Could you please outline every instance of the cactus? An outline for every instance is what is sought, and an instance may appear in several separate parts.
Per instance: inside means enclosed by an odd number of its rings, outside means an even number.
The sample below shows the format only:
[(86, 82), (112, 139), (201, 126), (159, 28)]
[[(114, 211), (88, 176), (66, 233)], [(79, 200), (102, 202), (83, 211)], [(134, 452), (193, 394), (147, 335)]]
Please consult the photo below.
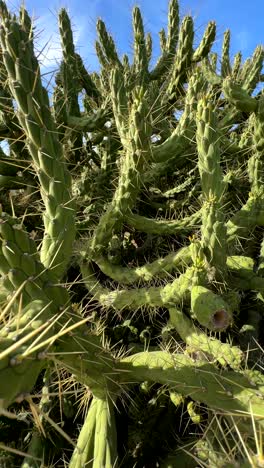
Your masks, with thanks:
[[(161, 55), (152, 69), (152, 36), (144, 31), (144, 22), (139, 7), (133, 8), (134, 53), (131, 61), (126, 54), (120, 60), (114, 40), (101, 18), (97, 22), (98, 37), (95, 46), (101, 68), (98, 74), (88, 72), (81, 57), (75, 50), (70, 19), (64, 8), (58, 14), (63, 58), (56, 76), (51, 103), (43, 84), (34, 46), (34, 27), (25, 8), (21, 7), (19, 15), (10, 14), (4, 1), (0, 0), (0, 136), (9, 149), (0, 151), (0, 382), (0, 417), (10, 417), (16, 426), (19, 412), (25, 403), (35, 418), (35, 424), (31, 421), (26, 440), (21, 434), (9, 444), (10, 451), (16, 443), (26, 455), (22, 467), (51, 463), (37, 428), (42, 425), (47, 432), (56, 429), (65, 440), (60, 459), (70, 466), (111, 467), (123, 462), (129, 467), (147, 458), (147, 433), (160, 418), (162, 428), (168, 426), (170, 445), (162, 432), (156, 464), (169, 467), (175, 454), (190, 463), (192, 452), (202, 461), (217, 467), (240, 463), (244, 458), (236, 447), (245, 438), (251, 459), (258, 460), (259, 454), (254, 453), (254, 437), (259, 442), (264, 423), (264, 386), (260, 352), (248, 353), (257, 338), (259, 349), (263, 348), (260, 317), (264, 291), (263, 268), (264, 245), (261, 229), (264, 225), (263, 196), (263, 90), (256, 95), (256, 88), (262, 79), (263, 47), (257, 47), (252, 57), (243, 63), (239, 52), (231, 65), (229, 56), (230, 32), (224, 34), (220, 70), (218, 74), (218, 56), (211, 51), (216, 35), (216, 23), (210, 21), (196, 50), (193, 18), (187, 15), (179, 26), (180, 14), (178, 0), (170, 0), (168, 10), (168, 29), (160, 32)], [(81, 404), (76, 386), (83, 392), (82, 405), (91, 398), (84, 417), (78, 416), (71, 429), (62, 426), (61, 387), (55, 399), (51, 383), (45, 380), (38, 406), (32, 401), (39, 396), (40, 385), (54, 369), (60, 381), (68, 382), (74, 404)], [(117, 420), (125, 416), (131, 429), (135, 404), (142, 408), (142, 392), (149, 398), (142, 429), (122, 434)], [(211, 414), (221, 414), (231, 455), (226, 458), (218, 426), (211, 423)], [(175, 448), (170, 423), (184, 410), (185, 429), (178, 428), (179, 446)], [(184, 451), (185, 433), (194, 441), (190, 456)], [(29, 201), (28, 208), (23, 200), (25, 193)], [(54, 414), (47, 416), (54, 403)]]

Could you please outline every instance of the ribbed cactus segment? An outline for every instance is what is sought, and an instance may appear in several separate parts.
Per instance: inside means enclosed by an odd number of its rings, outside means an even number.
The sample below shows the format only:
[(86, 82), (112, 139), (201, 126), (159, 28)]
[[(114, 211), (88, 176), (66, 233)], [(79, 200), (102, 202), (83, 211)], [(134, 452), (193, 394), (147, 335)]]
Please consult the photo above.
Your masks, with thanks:
[(224, 366), (228, 365), (235, 370), (240, 370), (244, 360), (243, 352), (237, 347), (227, 343), (223, 343), (219, 340), (213, 337), (208, 337), (203, 331), (193, 324), (191, 319), (186, 316), (180, 309), (174, 308), (169, 308), (170, 318), (170, 325), (174, 326), (181, 337), (187, 345), (187, 350), (189, 354), (202, 352), (213, 362), (217, 361)]
[(87, 288), (95, 299), (105, 308), (111, 307), (117, 310), (122, 310), (126, 308), (136, 310), (144, 306), (154, 307), (153, 308), (177, 304), (181, 303), (182, 300), (186, 300), (190, 294), (190, 289), (192, 286), (196, 271), (191, 267), (186, 269), (186, 272), (172, 282), (163, 287), (148, 287), (128, 290), (124, 289), (116, 290), (112, 291), (101, 286), (95, 278), (91, 269), (88, 264), (84, 262), (82, 266), (82, 273), (84, 282)]
[(76, 447), (74, 451), (69, 464), (69, 468), (82, 468), (84, 465), (89, 466), (93, 466), (94, 456), (94, 447), (96, 424), (98, 404), (100, 400), (93, 398), (93, 399), (84, 423), (79, 434)]
[(79, 84), (76, 79), (77, 75), (77, 70), (74, 44), (70, 20), (66, 10), (64, 8), (59, 11), (59, 28), (61, 40), (61, 45), (63, 57), (64, 64), (63, 69), (63, 82), (66, 104), (68, 114), (78, 117), (80, 116), (80, 111), (78, 101), (78, 90)]
[(130, 213), (126, 216), (126, 220), (128, 224), (141, 231), (152, 234), (156, 234), (165, 235), (174, 234), (178, 232), (187, 232), (193, 229), (201, 224), (203, 210), (200, 210), (187, 217), (173, 221), (169, 220), (157, 220)]
[(201, 99), (198, 104), (196, 123), (197, 123), (197, 129), (196, 136), (198, 152), (198, 164), (201, 180), (201, 184), (204, 197), (208, 200), (214, 195), (216, 201), (220, 201), (225, 190), (225, 186), (223, 182), (223, 177), (220, 165), (220, 154), (218, 141), (219, 137), (216, 120), (216, 116), (211, 104), (205, 99)]
[(171, 253), (162, 258), (160, 258), (149, 264), (141, 267), (130, 268), (114, 265), (102, 257), (96, 258), (96, 262), (102, 272), (121, 284), (132, 284), (138, 281), (151, 281), (157, 276), (161, 277), (168, 276), (168, 274), (182, 266), (186, 266), (191, 264), (191, 259), (190, 248), (189, 247), (184, 247), (175, 253)]
[(202, 286), (198, 285), (192, 287), (191, 292), (191, 310), (192, 314), (202, 326), (214, 331), (220, 331), (224, 330), (231, 324), (232, 320), (232, 316), (230, 308), (228, 304), (219, 296), (215, 294), (210, 290)]
[[(164, 28), (162, 28), (159, 33), (160, 45), (161, 50), (164, 54), (166, 51), (166, 33)], [(153, 76), (153, 72), (152, 70), (152, 75), (150, 76)]]
[(195, 117), (197, 105), (197, 99), (200, 92), (202, 92), (204, 84), (204, 78), (198, 68), (190, 77), (186, 98), (184, 112), (183, 112), (175, 129), (167, 139), (161, 144), (153, 148), (153, 160), (158, 163), (165, 161), (173, 157), (176, 165), (184, 151), (189, 147), (195, 133)]
[(216, 30), (216, 24), (214, 21), (210, 21), (208, 24), (201, 41), (199, 45), (193, 54), (192, 59), (193, 62), (198, 62), (202, 60), (203, 58), (207, 57), (215, 40)]
[(133, 19), (134, 41), (134, 50), (133, 71), (135, 75), (136, 82), (140, 85), (144, 87), (148, 78), (148, 60), (146, 46), (145, 36), (143, 22), (140, 10), (137, 6), (133, 10)]
[(179, 5), (178, 0), (170, 0), (169, 4), (168, 17), (168, 29), (167, 34), (166, 47), (167, 51), (171, 54), (173, 54), (177, 44), (179, 31)]
[(241, 52), (237, 52), (239, 53), (235, 54), (234, 60), (233, 62), (232, 69), (231, 73), (233, 78), (236, 80), (238, 78), (240, 70), (242, 60), (242, 56)]
[(264, 94), (262, 93), (258, 101), (253, 100), (256, 104), (254, 123), (253, 140), (253, 149), (252, 147), (253, 152), (252, 156), (248, 159), (248, 173), (249, 179), (251, 186), (251, 192), (257, 196), (263, 196), (263, 192), (264, 174), (263, 175), (264, 167), (263, 161), (264, 139)]
[(19, 120), (27, 136), (29, 149), (36, 168), (41, 186), (42, 196), (45, 206), (44, 220), (45, 230), (41, 254), (41, 259), (46, 267), (52, 266), (54, 272), (59, 277), (63, 274), (71, 252), (71, 247), (75, 232), (74, 225), (74, 205), (70, 195), (71, 179), (63, 160), (63, 153), (49, 107), (49, 102), (47, 92), (41, 83), (39, 66), (33, 52), (31, 40), (16, 20), (5, 19), (1, 26), (1, 43), (4, 53), (4, 61), (8, 70), (11, 90), (14, 97), (17, 101), (19, 109)]
[(106, 68), (107, 68), (108, 62), (106, 57), (105, 57), (103, 49), (99, 41), (95, 41), (95, 48), (98, 59), (101, 66), (101, 67)]
[(120, 174), (117, 188), (114, 194), (112, 201), (104, 215), (102, 216), (94, 234), (91, 244), (91, 251), (95, 254), (100, 253), (107, 245), (112, 234), (114, 228), (134, 206), (141, 184), (140, 176), (147, 162), (151, 158), (150, 145), (151, 128), (148, 121), (146, 101), (141, 87), (134, 92), (134, 99), (132, 108), (130, 112), (128, 127), (125, 132), (126, 136), (126, 142), (124, 148), (125, 154), (120, 162)]
[(148, 63), (151, 59), (152, 55), (152, 37), (150, 33), (147, 33), (145, 37), (146, 54), (147, 59)]
[(228, 240), (231, 244), (234, 239), (239, 238), (245, 238), (252, 229), (256, 226), (264, 226), (264, 213), (262, 201), (262, 198), (255, 194), (250, 192), (248, 199), (241, 209), (235, 213), (232, 217), (226, 224)]
[(223, 81), (222, 88), (226, 99), (240, 111), (250, 113), (256, 111), (257, 107), (257, 101), (246, 92), (246, 91), (233, 81), (233, 78), (228, 77)]
[(211, 53), (210, 56), (210, 66), (214, 73), (216, 73), (217, 64), (218, 58), (218, 54), (216, 53)]
[[(75, 50), (70, 20), (66, 11), (64, 8), (59, 11), (59, 28), (61, 40), (61, 44), (63, 59), (61, 66), (61, 75), (65, 105), (67, 113), (66, 121), (63, 122), (65, 126), (70, 125), (69, 116), (76, 118), (80, 118), (81, 114), (78, 99), (78, 95), (81, 86), (78, 74), (77, 62), (75, 54)], [(80, 159), (80, 155), (82, 146), (82, 135), (75, 132), (72, 135), (72, 146), (69, 158), (72, 162), (76, 163)]]
[(128, 382), (137, 381), (139, 378), (151, 381), (159, 382), (162, 384), (169, 384), (170, 388), (175, 388), (179, 393), (185, 396), (190, 396), (196, 401), (206, 403), (210, 408), (219, 409), (223, 412), (231, 413), (241, 417), (241, 411), (244, 416), (251, 414), (255, 416), (259, 421), (260, 425), (263, 426), (264, 407), (263, 400), (263, 390), (260, 383), (259, 389), (240, 372), (224, 370), (216, 370), (215, 366), (207, 361), (198, 359), (197, 360), (182, 354), (173, 354), (163, 351), (154, 351), (148, 353), (144, 352), (121, 359), (119, 366), (131, 372), (122, 373), (122, 382), (130, 381)]
[(64, 136), (65, 132), (65, 127), (64, 127), (68, 120), (68, 115), (66, 105), (66, 101), (64, 93), (62, 88), (59, 84), (54, 88), (53, 96), (52, 97), (54, 118), (57, 125), (58, 131), (58, 137), (61, 141)]
[(179, 40), (178, 45), (177, 52), (173, 66), (170, 81), (167, 90), (167, 94), (170, 100), (175, 100), (177, 96), (181, 94), (182, 90), (181, 88), (184, 83), (186, 79), (187, 74), (190, 67), (193, 53), (193, 40), (194, 36), (193, 21), (192, 17), (186, 16), (183, 20), (180, 30), (179, 35)]
[(100, 93), (94, 82), (92, 78), (88, 72), (85, 67), (82, 59), (80, 55), (76, 53), (75, 54), (76, 65), (78, 77), (82, 87), (84, 88), (88, 96), (95, 98), (96, 100), (100, 97)]
[(30, 349), (30, 345), (34, 348), (34, 343), (38, 343), (37, 337), (41, 332), (44, 339), (49, 338), (52, 333), (50, 317), (50, 312), (45, 302), (41, 300), (36, 300), (29, 303), (24, 309), (20, 320), (14, 320), (10, 327), (2, 328), (0, 334), (0, 369), (1, 381), (5, 383), (0, 389), (0, 408), (6, 408), (19, 397), (29, 393), (32, 389), (40, 372), (45, 364), (43, 360), (37, 357), (38, 353), (34, 353), (34, 360), (32, 353), (27, 360), (27, 350)]
[(120, 138), (124, 148), (128, 145), (127, 139), (129, 111), (128, 108), (128, 99), (127, 90), (123, 74), (118, 68), (114, 68), (111, 72), (110, 86), (111, 92), (111, 97), (115, 122)]
[(100, 43), (100, 46), (101, 52), (100, 52), (102, 63), (107, 63), (111, 65), (112, 66), (117, 66), (121, 68), (122, 70), (122, 65), (119, 59), (116, 49), (114, 41), (110, 34), (107, 31), (106, 27), (104, 23), (101, 19), (98, 19), (96, 27)]
[(178, 269), (181, 266), (186, 266), (191, 264), (191, 255), (189, 246), (187, 246), (174, 253), (171, 253), (166, 256), (146, 265), (139, 267), (131, 268), (114, 265), (103, 257), (96, 258), (95, 261), (103, 273), (122, 284), (132, 284), (138, 281), (143, 281), (145, 282), (153, 280), (157, 276), (161, 277), (166, 276), (171, 272)]
[(150, 74), (150, 79), (154, 80), (158, 79), (169, 70), (175, 56), (178, 39), (179, 31), (179, 7), (178, 0), (170, 0), (169, 6), (168, 19), (168, 24), (167, 37), (164, 29), (161, 30), (159, 34), (160, 38), (160, 45), (162, 54), (154, 68)]
[(72, 456), (69, 464), (69, 468), (81, 468), (84, 466), (96, 468), (116, 466), (117, 460), (116, 433), (113, 402), (109, 398), (99, 399), (94, 397), (88, 412), (86, 419), (79, 435), (76, 448)]
[(198, 166), (200, 174), (202, 190), (204, 199), (202, 223), (201, 233), (203, 246), (209, 262), (213, 266), (219, 269), (223, 274), (225, 270), (226, 254), (226, 235), (225, 218), (222, 207), (223, 197), (226, 187), (220, 165), (220, 150), (218, 141), (219, 137), (216, 120), (216, 116), (211, 105), (204, 100), (200, 100), (198, 104), (197, 116), (196, 120), (197, 128), (196, 137), (198, 153)]
[[(2, 275), (8, 275), (10, 282), (10, 288), (9, 292), (12, 293), (17, 289), (25, 282), (25, 287), (23, 291), (24, 300), (24, 304), (33, 299), (44, 299), (42, 288), (43, 283), (48, 280), (48, 276), (40, 262), (38, 253), (34, 242), (23, 229), (21, 225), (17, 219), (9, 217), (6, 213), (1, 213), (0, 223), (1, 245), (0, 250), (2, 259), (0, 269)], [(35, 288), (39, 291), (37, 296), (31, 295), (31, 290)]]
[(261, 45), (257, 46), (252, 57), (252, 58), (249, 62), (245, 62), (244, 66), (241, 72), (240, 81), (241, 79), (243, 89), (245, 89), (248, 93), (252, 93), (256, 86), (259, 81), (260, 75), (263, 67), (264, 55), (264, 47)]
[(230, 30), (226, 30), (224, 34), (223, 42), (222, 46), (221, 65), (221, 74), (223, 78), (227, 76), (231, 73), (230, 56)]

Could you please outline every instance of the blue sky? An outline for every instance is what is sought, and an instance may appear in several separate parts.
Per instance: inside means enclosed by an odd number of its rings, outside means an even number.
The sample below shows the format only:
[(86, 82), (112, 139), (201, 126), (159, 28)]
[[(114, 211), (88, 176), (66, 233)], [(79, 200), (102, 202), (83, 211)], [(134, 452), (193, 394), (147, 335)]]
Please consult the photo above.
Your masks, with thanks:
[[(101, 16), (115, 40), (120, 54), (131, 52), (133, 40), (131, 22), (131, 16), (133, 5), (140, 6), (144, 20), (145, 32), (151, 32), (154, 46), (154, 62), (159, 56), (159, 46), (158, 31), (167, 24), (167, 0), (69, 0), (25, 0), (26, 9), (36, 18), (35, 24), (38, 32), (36, 50), (44, 49), (41, 58), (44, 67), (55, 68), (60, 56), (60, 44), (57, 23), (57, 13), (61, 7), (66, 7), (71, 17), (74, 33), (76, 49), (82, 56), (89, 71), (97, 69), (98, 65), (94, 49), (94, 41), (96, 37), (96, 19)], [(256, 45), (264, 43), (264, 30), (263, 26), (264, 8), (264, 0), (180, 0), (180, 11), (181, 17), (191, 13), (195, 20), (196, 42), (197, 44), (208, 21), (215, 20), (217, 24), (217, 38), (214, 50), (219, 50), (224, 32), (227, 28), (231, 29), (231, 54), (233, 55), (240, 50), (244, 59), (251, 55)], [(11, 1), (7, 0), (8, 7), (15, 11), (20, 4), (15, 0)]]

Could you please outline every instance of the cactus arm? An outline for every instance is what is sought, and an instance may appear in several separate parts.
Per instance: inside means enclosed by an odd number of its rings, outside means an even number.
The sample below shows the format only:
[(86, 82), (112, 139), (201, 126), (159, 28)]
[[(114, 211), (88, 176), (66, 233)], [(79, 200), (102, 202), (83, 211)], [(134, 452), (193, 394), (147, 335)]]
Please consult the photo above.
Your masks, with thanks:
[(230, 75), (231, 71), (230, 59), (229, 55), (230, 51), (230, 30), (226, 30), (224, 34), (223, 44), (222, 47), (221, 66), (221, 76), (224, 78), (229, 75)]
[(251, 112), (255, 112), (257, 108), (257, 101), (247, 93), (248, 92), (237, 84), (233, 82), (233, 78), (228, 77), (223, 81), (222, 88), (225, 96), (228, 101), (236, 107), (240, 111), (249, 113)]
[(146, 55), (148, 63), (150, 62), (152, 55), (152, 37), (150, 33), (147, 33), (146, 36), (145, 40), (146, 46)]
[(158, 259), (152, 262), (139, 267), (131, 268), (117, 266), (112, 264), (103, 257), (99, 257), (94, 260), (101, 270), (102, 272), (121, 284), (132, 284), (140, 280), (145, 282), (153, 280), (157, 276), (162, 277), (182, 266), (189, 266), (191, 262), (190, 248), (188, 246), (182, 248), (176, 252), (169, 253), (167, 256)]
[(144, 29), (143, 22), (140, 10), (137, 6), (133, 10), (133, 19), (134, 41), (134, 58), (132, 68), (137, 83), (144, 88), (147, 82), (148, 76), (148, 62), (146, 46)]
[(180, 28), (178, 45), (176, 57), (172, 69), (171, 76), (170, 80), (168, 84), (167, 93), (168, 99), (173, 102), (181, 92), (181, 87), (185, 81), (187, 76), (187, 72), (191, 64), (192, 57), (193, 53), (193, 40), (194, 36), (193, 21), (192, 17), (186, 16), (183, 20)]
[(91, 97), (97, 101), (102, 98), (101, 97), (100, 92), (96, 86), (92, 78), (88, 72), (85, 67), (82, 59), (80, 55), (76, 53), (75, 54), (76, 64), (78, 76), (81, 84), (84, 89), (85, 89), (86, 93), (89, 97)]
[(47, 339), (53, 335), (52, 321), (56, 321), (57, 314), (61, 306), (66, 306), (69, 298), (66, 290), (60, 286), (55, 286), (56, 276), (46, 270), (39, 260), (38, 254), (35, 243), (21, 227), (16, 219), (2, 212), (0, 222), (0, 229), (1, 241), (0, 250), (1, 256), (0, 271), (3, 277), (7, 276), (9, 281), (5, 286), (9, 289), (8, 293), (13, 294), (16, 289), (20, 290), (23, 298), (23, 310), (10, 321), (8, 327), (2, 328), (0, 332), (1, 350), (0, 356), (1, 377), (9, 383), (5, 387), (1, 387), (0, 401), (2, 405), (7, 406), (20, 394), (30, 391), (44, 364), (43, 360), (38, 358), (38, 352), (34, 353), (35, 360), (27, 360), (27, 351), (32, 343), (38, 343), (41, 337)]
[(165, 29), (163, 27), (159, 32), (159, 36), (160, 48), (163, 54), (166, 50), (166, 41), (167, 41)]
[[(264, 46), (257, 46), (254, 52), (252, 59), (248, 59), (245, 63), (238, 77), (238, 79), (241, 84), (242, 89), (246, 91), (250, 95), (253, 91), (259, 81), (260, 77), (261, 70), (263, 66), (264, 54)], [(237, 108), (232, 107), (225, 115), (221, 121), (221, 128), (225, 129), (236, 121), (241, 117), (241, 112), (236, 109)]]
[(80, 117), (72, 115), (69, 115), (67, 119), (67, 126), (74, 130), (86, 132), (94, 132), (92, 131), (103, 129), (104, 125), (107, 121), (109, 119), (109, 115), (107, 111), (103, 110), (100, 110), (96, 112), (89, 116), (82, 116)]
[(146, 110), (146, 103), (141, 89), (134, 97), (133, 108), (130, 115), (129, 128), (127, 135), (127, 142), (125, 146), (125, 155), (122, 159), (120, 166), (120, 172), (117, 189), (114, 194), (112, 201), (104, 214), (101, 218), (98, 225), (95, 230), (91, 244), (90, 250), (96, 254), (101, 252), (106, 246), (111, 238), (114, 227), (123, 220), (124, 216), (132, 209), (136, 201), (141, 185), (140, 175), (150, 155), (150, 126), (147, 120)]
[(176, 168), (177, 166), (177, 162), (180, 162), (182, 153), (189, 147), (195, 132), (193, 124), (192, 117), (190, 113), (190, 108), (186, 106), (187, 108), (180, 118), (178, 125), (168, 138), (160, 145), (153, 148), (153, 156), (154, 162), (159, 163), (165, 162), (172, 157), (176, 160)]
[(236, 80), (238, 79), (239, 74), (241, 66), (242, 56), (241, 52), (239, 52), (235, 55), (234, 59), (231, 73), (233, 78)]
[(218, 371), (214, 365), (202, 360), (195, 360), (185, 355), (171, 354), (164, 351), (153, 351), (140, 353), (121, 359), (118, 366), (120, 370), (127, 370), (127, 373), (123, 372), (121, 376), (123, 384), (127, 381), (131, 382), (139, 379), (153, 381), (168, 385), (184, 396), (190, 396), (196, 401), (205, 402), (210, 408), (219, 409), (224, 412), (235, 414), (239, 417), (243, 414), (245, 416), (251, 414), (258, 420), (261, 426), (264, 426), (263, 418), (264, 414), (263, 393), (263, 388), (261, 385), (258, 390), (249, 380), (239, 372), (226, 370)]
[(76, 447), (70, 459), (69, 468), (81, 468), (84, 466), (90, 467), (89, 466), (93, 467), (94, 455), (94, 445), (95, 437), (96, 423), (98, 404), (100, 400), (93, 398), (92, 402), (89, 409), (83, 425), (79, 434)]
[(241, 73), (242, 76), (239, 77), (240, 81), (242, 81), (242, 86), (247, 92), (251, 94), (260, 80), (260, 77), (263, 66), (264, 56), (264, 48), (262, 44), (256, 47), (251, 60), (249, 62), (247, 67), (245, 63)]
[(263, 103), (264, 101), (262, 95), (258, 101), (258, 105), (253, 119), (251, 119), (251, 123), (254, 125), (253, 130), (253, 153), (248, 162), (248, 172), (251, 189), (247, 202), (242, 207), (227, 223), (227, 233), (230, 240), (237, 235), (241, 237), (247, 235), (248, 231), (256, 226), (263, 226), (264, 221), (263, 202), (263, 163), (262, 159), (263, 147), (263, 127), (264, 129), (263, 120)]
[(164, 162), (168, 160), (172, 157), (175, 159), (176, 167), (181, 155), (190, 145), (195, 134), (195, 124), (194, 117), (197, 107), (197, 96), (201, 91), (204, 85), (204, 79), (198, 68), (190, 77), (188, 88), (186, 96), (184, 112), (183, 112), (175, 129), (167, 139), (160, 145), (153, 148), (153, 161), (156, 163)]
[(140, 231), (152, 234), (159, 234), (166, 235), (173, 234), (177, 232), (187, 232), (194, 229), (195, 227), (200, 225), (202, 214), (202, 209), (191, 215), (181, 219), (173, 221), (167, 220), (157, 220), (145, 217), (137, 214), (129, 213), (125, 218), (127, 223)]
[(101, 52), (99, 54), (102, 58), (102, 64), (105, 65), (109, 64), (113, 67), (116, 66), (122, 70), (122, 64), (119, 59), (116, 49), (114, 41), (110, 34), (108, 33), (105, 25), (103, 21), (99, 19), (96, 26), (98, 35)]
[(264, 139), (264, 94), (262, 93), (258, 101), (258, 105), (255, 114), (253, 134), (253, 152), (252, 156), (248, 159), (248, 173), (249, 179), (251, 186), (251, 192), (256, 194), (256, 196), (263, 196), (263, 185), (264, 181), (263, 176), (263, 172), (264, 166), (263, 161)]
[[(62, 149), (49, 108), (47, 91), (42, 87), (39, 67), (33, 51), (31, 39), (16, 20), (4, 19), (1, 26), (1, 43), (4, 53), (4, 60), (8, 71), (11, 90), (14, 97), (17, 101), (19, 110), (19, 120), (28, 138), (29, 149), (41, 183), (42, 195), (46, 210), (44, 217), (45, 230), (41, 254), (41, 259), (46, 267), (52, 266), (58, 277), (62, 276), (70, 256), (72, 243), (75, 235), (74, 222), (74, 205), (71, 195), (71, 180), (70, 175), (65, 166)], [(19, 37), (19, 42), (14, 46), (15, 37)]]
[(228, 365), (235, 370), (239, 370), (244, 358), (243, 353), (238, 347), (232, 346), (228, 343), (223, 343), (219, 340), (213, 337), (208, 337), (203, 331), (193, 324), (192, 320), (185, 315), (182, 311), (174, 307), (175, 308), (169, 308), (170, 317), (169, 322), (170, 325), (174, 326), (187, 346), (186, 351), (191, 354), (201, 351), (207, 355), (212, 356), (215, 361), (217, 361), (224, 366)]
[(227, 266), (232, 276), (230, 279), (230, 283), (231, 287), (238, 287), (242, 290), (249, 290), (251, 289), (257, 291), (262, 295), (264, 291), (264, 279), (256, 274), (254, 271), (254, 264), (253, 260), (249, 257), (239, 256), (229, 256), (227, 262)]
[(168, 24), (167, 39), (164, 29), (160, 31), (160, 42), (161, 46), (162, 54), (158, 60), (154, 68), (150, 73), (150, 80), (156, 80), (162, 77), (162, 76), (171, 66), (175, 55), (176, 47), (178, 41), (179, 29), (179, 7), (178, 0), (170, 0), (169, 6), (168, 19)]
[(201, 41), (199, 45), (193, 54), (192, 59), (193, 62), (200, 62), (203, 58), (207, 57), (215, 40), (216, 32), (216, 24), (214, 21), (210, 21), (208, 24)]
[(94, 457), (93, 468), (100, 468), (103, 466), (114, 466), (117, 461), (116, 429), (115, 426), (114, 405), (110, 398), (106, 398), (106, 399), (98, 401), (97, 406), (96, 433), (95, 431)]
[[(27, 350), (28, 344), (34, 340), (39, 332), (49, 328), (48, 326), (42, 326), (45, 324), (50, 325), (48, 312), (43, 301), (38, 300), (30, 302), (23, 312), (23, 321), (25, 326), (19, 330), (17, 322), (13, 324), (14, 331), (8, 332), (4, 329), (1, 330), (0, 363), (0, 370), (2, 382), (6, 382), (4, 386), (1, 386), (0, 393), (0, 408), (6, 408), (17, 399), (21, 395), (29, 393), (33, 387), (38, 376), (45, 364), (41, 359), (35, 358), (32, 362), (22, 358), (23, 353)], [(15, 347), (12, 337), (18, 337)], [(50, 336), (50, 332), (44, 336)]]
[(114, 410), (113, 403), (109, 397), (101, 398), (101, 399), (94, 397), (90, 407), (83, 426), (81, 430), (77, 441), (77, 445), (72, 456), (69, 464), (69, 468), (81, 468), (85, 466), (94, 468), (111, 467), (115, 466), (117, 459), (116, 434)]
[(264, 213), (263, 206), (262, 197), (250, 193), (247, 202), (242, 206), (240, 210), (235, 213), (226, 223), (227, 229), (228, 242), (232, 243), (238, 236), (242, 238), (248, 235), (248, 233), (256, 226), (264, 226)]
[(129, 118), (127, 89), (126, 89), (124, 77), (121, 72), (118, 68), (114, 68), (111, 72), (110, 86), (111, 92), (111, 97), (115, 121), (121, 141), (123, 148), (126, 148), (128, 143), (127, 140), (128, 129), (127, 128), (127, 122)]
[(61, 43), (63, 58), (63, 82), (66, 104), (68, 114), (73, 116), (80, 117), (80, 110), (78, 102), (78, 84), (76, 79), (77, 71), (75, 53), (73, 38), (70, 20), (66, 10), (62, 8), (59, 13), (59, 30), (61, 39)]
[(218, 54), (216, 53), (210, 53), (210, 61), (209, 59), (210, 66), (214, 73), (216, 73), (217, 67), (218, 58)]
[(185, 273), (181, 275), (172, 282), (163, 287), (154, 287), (124, 290), (116, 290), (112, 291), (99, 285), (88, 262), (83, 262), (81, 268), (84, 283), (91, 294), (103, 307), (113, 307), (114, 309), (122, 311), (124, 308), (135, 309), (145, 306), (156, 307), (179, 303), (190, 295), (189, 290), (192, 284), (195, 273), (192, 268), (188, 268)]
[(220, 164), (220, 150), (218, 142), (218, 134), (215, 113), (210, 105), (204, 100), (200, 100), (198, 105), (197, 116), (197, 130), (196, 135), (198, 154), (198, 164), (204, 201), (202, 217), (202, 223), (201, 232), (203, 248), (205, 252), (210, 265), (216, 267), (222, 275), (225, 271), (227, 238), (226, 234), (225, 217), (223, 211), (223, 198), (226, 188)]

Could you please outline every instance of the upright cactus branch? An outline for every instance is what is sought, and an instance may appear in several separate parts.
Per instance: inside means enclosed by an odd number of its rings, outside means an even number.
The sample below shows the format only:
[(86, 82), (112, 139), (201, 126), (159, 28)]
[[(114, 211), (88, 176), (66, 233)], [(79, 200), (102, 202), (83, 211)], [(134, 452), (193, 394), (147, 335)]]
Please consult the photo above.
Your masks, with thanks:
[(196, 135), (198, 152), (198, 166), (200, 174), (202, 190), (204, 199), (202, 223), (201, 233), (202, 237), (202, 244), (210, 264), (223, 274), (225, 273), (226, 255), (226, 234), (225, 217), (223, 211), (223, 197), (226, 187), (220, 165), (220, 153), (218, 141), (219, 135), (217, 130), (215, 114), (211, 106), (204, 100), (200, 100), (198, 105), (197, 116), (197, 131)]
[(134, 40), (134, 54), (133, 71), (135, 75), (135, 78), (138, 84), (144, 88), (144, 84), (145, 85), (148, 78), (148, 62), (146, 45), (145, 36), (142, 17), (141, 16), (140, 9), (136, 6), (133, 11), (133, 18)]
[(18, 118), (27, 136), (27, 141), (30, 153), (36, 169), (41, 187), (42, 198), (46, 209), (43, 218), (45, 229), (41, 254), (41, 259), (46, 267), (52, 267), (58, 278), (64, 273), (71, 253), (71, 246), (75, 235), (74, 220), (74, 204), (71, 194), (71, 178), (64, 161), (63, 152), (49, 107), (48, 95), (46, 90), (41, 83), (39, 66), (33, 51), (32, 39), (26, 30), (15, 20), (4, 16), (1, 27), (0, 34), (1, 45), (4, 53), (4, 62), (7, 68), (11, 91), (19, 106)]
[(190, 66), (193, 53), (193, 40), (194, 36), (193, 25), (193, 20), (191, 16), (186, 16), (183, 20), (180, 30), (179, 35), (179, 41), (177, 50), (177, 54), (173, 65), (167, 93), (169, 100), (175, 100), (182, 92), (182, 85), (184, 84)]
[(212, 22), (209, 22), (201, 41), (198, 47), (194, 52), (193, 54), (192, 61), (196, 62), (200, 62), (204, 57), (207, 57), (210, 51), (212, 46), (215, 39), (216, 31), (216, 26), (215, 22), (211, 21)]
[(168, 25), (167, 38), (165, 31), (161, 29), (160, 36), (160, 42), (161, 46), (162, 54), (154, 68), (150, 74), (150, 79), (155, 80), (161, 78), (162, 75), (167, 73), (171, 66), (174, 58), (175, 57), (176, 47), (178, 41), (179, 27), (179, 7), (178, 0), (170, 0), (169, 4), (168, 21)]
[(230, 30), (226, 30), (224, 34), (223, 44), (222, 47), (221, 66), (221, 74), (223, 78), (229, 75), (230, 75), (231, 70), (229, 53), (230, 51)]

